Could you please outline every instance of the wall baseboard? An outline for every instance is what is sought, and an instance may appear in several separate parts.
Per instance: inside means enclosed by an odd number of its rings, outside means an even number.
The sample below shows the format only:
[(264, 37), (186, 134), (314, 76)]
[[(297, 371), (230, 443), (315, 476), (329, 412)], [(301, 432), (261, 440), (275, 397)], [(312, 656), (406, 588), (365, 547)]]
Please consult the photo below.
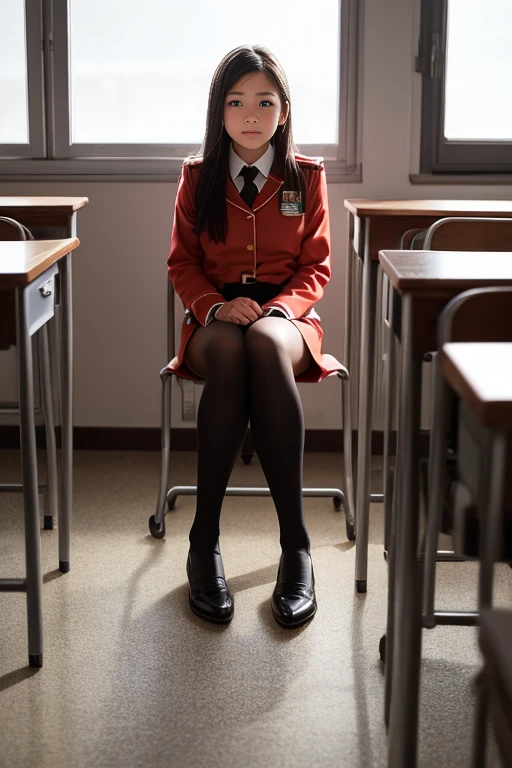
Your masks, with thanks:
[[(161, 450), (160, 429), (155, 427), (74, 427), (74, 449), (79, 450)], [(305, 452), (343, 452), (343, 430), (306, 429), (305, 438)], [(171, 449), (178, 451), (196, 451), (196, 428), (174, 428), (171, 433)], [(19, 428), (15, 425), (0, 425), (0, 449), (19, 449)], [(383, 454), (383, 431), (373, 431), (372, 436), (372, 455), (379, 455)], [(36, 431), (38, 447), (44, 447), (44, 428), (37, 426)], [(428, 450), (428, 434), (423, 434), (421, 452), (424, 456)], [(252, 452), (252, 442), (249, 433), (243, 448), (247, 452)], [(391, 453), (395, 454), (396, 434), (391, 434)], [(357, 432), (353, 431), (353, 452), (357, 450)], [(59, 430), (57, 430), (57, 439), (59, 444)]]

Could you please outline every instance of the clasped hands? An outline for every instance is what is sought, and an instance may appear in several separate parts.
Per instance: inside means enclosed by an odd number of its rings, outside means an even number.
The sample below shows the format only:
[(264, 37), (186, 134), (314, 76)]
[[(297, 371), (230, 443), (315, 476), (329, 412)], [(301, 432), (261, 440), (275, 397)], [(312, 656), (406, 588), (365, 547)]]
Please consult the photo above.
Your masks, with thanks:
[(225, 303), (217, 311), (215, 316), (217, 320), (241, 325), (245, 326), (250, 324), (262, 316), (264, 312), (260, 306), (253, 300), (246, 297), (238, 297), (230, 301)]

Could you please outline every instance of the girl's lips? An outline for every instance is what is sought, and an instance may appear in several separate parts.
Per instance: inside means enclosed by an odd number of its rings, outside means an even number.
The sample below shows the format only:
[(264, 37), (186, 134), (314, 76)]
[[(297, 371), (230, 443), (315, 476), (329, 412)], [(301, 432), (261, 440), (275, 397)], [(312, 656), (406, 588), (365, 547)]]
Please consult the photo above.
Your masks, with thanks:
[(244, 130), (243, 135), (260, 135), (261, 132), (257, 131), (245, 131)]

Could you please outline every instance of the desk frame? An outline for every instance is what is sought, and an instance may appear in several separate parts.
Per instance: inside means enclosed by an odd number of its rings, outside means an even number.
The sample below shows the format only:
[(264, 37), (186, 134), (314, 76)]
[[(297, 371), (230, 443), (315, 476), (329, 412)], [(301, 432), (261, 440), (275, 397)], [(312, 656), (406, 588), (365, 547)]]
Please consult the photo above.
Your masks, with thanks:
[[(466, 288), (427, 289), (418, 288), (399, 291), (391, 286), (392, 294), (391, 326), (401, 345), (401, 361), (400, 365), (397, 464), (390, 539), (386, 663), (385, 720), (389, 719), (388, 748), (390, 768), (415, 768), (417, 759), (418, 714), (423, 618), (423, 564), (418, 556), (419, 518), (419, 461), (420, 457), (419, 444), (421, 405), (422, 363), (424, 354), (437, 348), (437, 340), (431, 338), (423, 326), (430, 327), (423, 316), (418, 322), (418, 306), (428, 313), (429, 320), (440, 316), (441, 312), (455, 296), (464, 292)], [(453, 613), (435, 614), (438, 624), (476, 625), (478, 615), (467, 612)], [(489, 605), (492, 591), (492, 576), (486, 568), (481, 571), (479, 606)], [(490, 498), (493, 468), (488, 461), (494, 447), (489, 443), (481, 498)], [(398, 318), (396, 298), (401, 295), (401, 312)], [(439, 468), (434, 466), (433, 472), (438, 476)], [(443, 402), (439, 412), (444, 413)], [(476, 286), (474, 281), (468, 288)]]
[[(72, 276), (71, 253), (59, 260), (59, 278), (60, 300), (57, 316), (49, 325), (52, 355), (51, 365), (53, 377), (55, 423), (61, 425), (61, 472), (58, 526), (59, 570), (65, 574), (70, 569), (72, 495), (73, 435), (73, 406), (72, 393), (73, 371), (72, 310)], [(77, 236), (77, 210), (69, 210), (69, 206), (51, 206), (45, 207), (44, 203), (33, 206), (2, 205), (0, 199), (0, 215), (10, 216), (29, 228), (35, 239), (40, 240), (73, 238)], [(60, 349), (60, 356), (54, 353)]]
[[(349, 212), (345, 332), (345, 359), (350, 375), (358, 369), (359, 379), (354, 388), (352, 404), (358, 421), (358, 450), (356, 498), (356, 553), (355, 584), (357, 592), (367, 592), (367, 576), (370, 502), (384, 502), (384, 494), (371, 494), (370, 487), (372, 417), (376, 347), (375, 340), (377, 308), (378, 252), (384, 249), (396, 249), (402, 235), (411, 228), (426, 229), (440, 219), (448, 216), (469, 217), (481, 216), (492, 217), (512, 217), (512, 201), (372, 201), (348, 200), (345, 204)], [(357, 285), (358, 260), (362, 261), (362, 286)], [(361, 346), (359, 358), (354, 354), (358, 336)], [(352, 420), (345, 420), (348, 429)], [(360, 337), (357, 323), (360, 317)]]

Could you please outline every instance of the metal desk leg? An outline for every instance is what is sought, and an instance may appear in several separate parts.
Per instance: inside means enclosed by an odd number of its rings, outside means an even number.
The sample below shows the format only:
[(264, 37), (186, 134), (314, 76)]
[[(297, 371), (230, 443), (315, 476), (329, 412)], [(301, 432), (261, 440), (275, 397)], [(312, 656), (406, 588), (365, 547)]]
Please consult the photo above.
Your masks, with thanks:
[(432, 401), (435, 405), (433, 409), (429, 465), (430, 469), (428, 509), (425, 540), (423, 597), (424, 627), (431, 628), (436, 627), (435, 608), (435, 587), (437, 552), (442, 513), (443, 497), (446, 486), (446, 452), (447, 436), (451, 411), (451, 398), (448, 386), (440, 373), (439, 357), (437, 355), (434, 362), (434, 372), (432, 386), (434, 393)]
[(376, 312), (376, 293), (378, 262), (371, 260), (369, 250), (369, 220), (366, 218), (364, 249), (362, 311), (361, 346), (359, 391), (357, 495), (356, 508), (356, 592), (367, 592), (367, 571), (370, 503), (371, 437), (374, 363), (374, 347)]
[(60, 274), (62, 334), (61, 339), (61, 356), (62, 436), (62, 482), (61, 503), (59, 507), (59, 570), (64, 573), (70, 570), (70, 543), (72, 500), (72, 459), (73, 445), (72, 422), (72, 370), (73, 360), (72, 337), (72, 291), (71, 268), (71, 254), (67, 254), (59, 263)]
[(398, 509), (400, 502), (400, 492), (401, 474), (400, 457), (404, 447), (397, 443), (395, 479), (395, 492), (393, 496), (391, 507), (389, 527), (388, 570), (387, 622), (385, 641), (385, 681), (384, 716), (386, 727), (389, 728), (390, 711), (392, 698), (392, 685), (394, 661), (395, 633), (395, 597), (397, 588), (398, 522)]
[(45, 518), (45, 527), (47, 527), (46, 517), (53, 519), (58, 515), (58, 469), (56, 439), (53, 412), (52, 384), (48, 333), (48, 322), (40, 328), (38, 336), (39, 346), (39, 356), (41, 372), (41, 384), (42, 402), (45, 420), (46, 453), (47, 467), (47, 490), (48, 500), (47, 507), (44, 512)]
[[(486, 430), (485, 443), (482, 452), (482, 461), (480, 487), (478, 497), (478, 514), (481, 528), (480, 545), (479, 610), (492, 608), (493, 577), (494, 563), (498, 560), (503, 504), (503, 494), (506, 460), (506, 439), (504, 435)], [(472, 768), (482, 768), (485, 763), (487, 715), (488, 707), (488, 694), (486, 684), (482, 681), (477, 690)]]
[(18, 358), (18, 375), (23, 493), (25, 536), (27, 612), (29, 664), (33, 667), (41, 667), (43, 662), (42, 590), (42, 583), (37, 465), (35, 434), (32, 350), (29, 328), (29, 314), (24, 289), (16, 288), (16, 323)]
[[(403, 446), (400, 441), (400, 413), (398, 413), (397, 426), (397, 441), (394, 473), (385, 478), (385, 523), (386, 527), (385, 536), (385, 544), (388, 555), (388, 583), (387, 614), (385, 676), (385, 722), (388, 727), (392, 692), (393, 651), (394, 643), (394, 619), (396, 586), (397, 538), (397, 524), (398, 506), (400, 502), (400, 458), (403, 452)], [(393, 416), (392, 404), (399, 398), (399, 381), (396, 381), (396, 358), (395, 351), (397, 343), (394, 332), (397, 308), (396, 294), (390, 285), (390, 303), (388, 337), (388, 362), (387, 389), (388, 399), (386, 415), (387, 429), (385, 433), (385, 451), (389, 449), (389, 431)], [(387, 466), (390, 457), (385, 457)], [(394, 386), (389, 383), (393, 380)]]
[[(350, 378), (342, 382), (342, 397), (343, 433), (344, 453), (343, 457), (344, 485), (343, 489), (345, 496), (344, 502), (345, 508), (351, 518), (355, 520), (353, 479), (352, 436), (351, 382)], [(347, 288), (345, 296), (345, 326), (344, 355), (350, 373), (352, 350), (351, 316), (352, 312), (352, 292), (351, 288), (353, 277), (353, 256), (351, 246), (349, 242), (349, 251), (347, 259), (346, 282)]]
[(390, 286), (388, 278), (384, 275), (384, 286), (387, 286), (388, 306), (387, 316), (384, 320), (385, 340), (384, 405), (385, 406), (383, 460), (384, 505), (385, 519), (385, 526), (384, 547), (385, 551), (389, 551), (391, 532), (392, 504), (394, 489), (394, 473), (390, 466), (390, 438), (395, 418), (395, 406), (397, 399), (396, 364), (396, 342), (393, 327), (394, 299), (394, 291)]
[(421, 582), (422, 572), (417, 554), (419, 519), (419, 442), (422, 359), (412, 352), (412, 298), (406, 295), (402, 299), (402, 345), (400, 418), (400, 503), (397, 507), (396, 570), (396, 585), (394, 621), (392, 689), (388, 746), (389, 768), (416, 768), (418, 706), (421, 652)]
[[(351, 231), (354, 226), (354, 217), (349, 212), (348, 221), (348, 226), (349, 236), (348, 240), (347, 263), (345, 279), (345, 317), (344, 340), (344, 359), (350, 375), (352, 376), (354, 358), (353, 345), (353, 336), (355, 332), (353, 319), (354, 305), (354, 286), (355, 274), (354, 261), (358, 258), (355, 253), (351, 240)], [(350, 407), (350, 419), (352, 415), (352, 407)]]

